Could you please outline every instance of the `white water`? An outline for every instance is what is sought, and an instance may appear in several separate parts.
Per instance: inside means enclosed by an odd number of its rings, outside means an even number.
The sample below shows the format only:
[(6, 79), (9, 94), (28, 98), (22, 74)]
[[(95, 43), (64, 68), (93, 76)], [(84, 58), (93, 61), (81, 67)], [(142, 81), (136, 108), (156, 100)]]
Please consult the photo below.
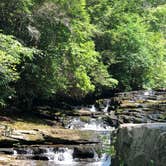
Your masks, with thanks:
[[(104, 124), (101, 118), (95, 119), (96, 118), (91, 118), (89, 121), (85, 122), (81, 121), (79, 117), (75, 118), (72, 119), (67, 126), (67, 128), (74, 129), (85, 130), (87, 130), (91, 131), (91, 130), (99, 132), (101, 136), (102, 137), (107, 138), (103, 140), (103, 148), (105, 149), (104, 147), (105, 145), (107, 149), (109, 147), (111, 142), (110, 139), (110, 132), (115, 129), (114, 128), (106, 125), (107, 124)], [(111, 156), (105, 153), (104, 153), (100, 159), (97, 154), (96, 154), (94, 158), (95, 162), (89, 163), (90, 162), (85, 163), (81, 163), (80, 161), (80, 165), (78, 163), (78, 166), (109, 166), (111, 165)], [(105, 110), (108, 110), (109, 105), (109, 101), (106, 106)]]
[(145, 91), (143, 94), (143, 95), (148, 96), (154, 95), (154, 91), (152, 90), (147, 90), (149, 91)]
[(97, 112), (96, 107), (95, 109), (95, 105), (92, 105), (90, 109), (89, 108), (90, 112)]
[(80, 129), (83, 130), (87, 130), (102, 131), (106, 131), (107, 129), (107, 131), (111, 129), (112, 128), (106, 125), (101, 122), (101, 124), (99, 121), (98, 123), (96, 119), (91, 119), (90, 123), (85, 123), (83, 128)]
[(58, 164), (66, 164), (64, 165), (68, 164), (73, 163), (73, 149), (63, 148), (59, 148), (58, 151), (54, 151), (54, 149), (52, 148), (48, 148), (47, 151), (46, 156), (48, 156), (49, 160), (49, 161), (53, 161)]
[(69, 123), (66, 127), (66, 128), (73, 129), (86, 130), (101, 131), (109, 131), (114, 128), (111, 128), (113, 127), (108, 126), (102, 122), (102, 119), (97, 119), (91, 118), (89, 122), (84, 122), (79, 119), (81, 118), (74, 118), (73, 120), (69, 122)]
[[(78, 161), (73, 159), (73, 149), (66, 148), (60, 147), (62, 148), (58, 148), (58, 150), (54, 150), (54, 148), (46, 148), (46, 152), (40, 155), (45, 156), (49, 157), (48, 158), (48, 161), (42, 161), (44, 162), (33, 160), (24, 160), (24, 162), (28, 165), (30, 164), (32, 166), (38, 166), (38, 162), (39, 163), (41, 163), (41, 165), (42, 166), (46, 165), (49, 166), (64, 166), (62, 165), (69, 166), (89, 166), (110, 166), (111, 162), (111, 157), (109, 155), (105, 154), (104, 153), (100, 159), (97, 154), (96, 152), (93, 159), (94, 160), (93, 162), (83, 161)], [(33, 151), (31, 150), (32, 151), (27, 150), (27, 154), (23, 154), (26, 155), (33, 155)], [(15, 149), (14, 151), (14, 155), (18, 155), (17, 151)]]
[[(28, 165), (35, 166), (39, 166), (37, 165), (44, 166), (92, 166), (110, 166), (111, 162), (111, 156), (104, 153), (100, 159), (98, 155), (95, 151), (94, 154), (94, 158), (90, 159), (80, 160), (82, 159), (74, 159), (73, 156), (74, 148), (60, 147), (58, 149), (52, 148), (46, 148), (46, 152), (41, 153), (40, 155), (42, 156), (46, 156), (48, 159), (48, 161), (32, 160), (23, 160), (28, 163), (31, 163)], [(69, 121), (69, 122), (66, 126), (66, 128), (71, 129), (87, 130), (91, 130), (99, 132), (102, 136), (107, 137), (102, 143), (109, 146), (110, 142), (110, 131), (114, 129), (113, 128), (104, 124), (104, 123), (101, 118), (90, 118), (89, 121), (83, 121), (78, 117), (76, 117)], [(20, 154), (23, 155), (35, 155), (33, 151), (32, 150), (28, 148), (26, 151), (27, 154)], [(103, 113), (107, 113), (109, 106), (109, 102), (107, 102), (107, 106), (103, 109)], [(93, 104), (90, 109), (91, 112), (97, 112), (97, 110)], [(15, 149), (14, 152), (14, 156), (18, 156), (19, 155)]]
[[(33, 150), (29, 148), (25, 149), (21, 149), (23, 150), (21, 152), (25, 155), (33, 155)], [(13, 151), (13, 155), (16, 156), (20, 155), (20, 151), (19, 153), (18, 151), (14, 149)]]
[(15, 150), (13, 150), (13, 155), (17, 156), (15, 155), (17, 155), (17, 151)]
[[(110, 166), (111, 164), (111, 157), (105, 153), (105, 155), (104, 153), (100, 161), (98, 162), (96, 162), (97, 165), (98, 163), (98, 166)], [(95, 163), (94, 163), (94, 164), (95, 164)]]
[[(104, 109), (101, 110), (105, 113), (109, 112), (108, 111), (108, 109), (110, 105), (110, 100), (106, 100), (106, 105)], [(92, 105), (90, 109), (89, 110), (90, 112), (94, 112), (92, 113), (98, 112), (95, 106), (96, 105)]]
[(110, 105), (110, 101), (108, 99), (106, 102), (106, 106), (103, 110), (104, 113), (108, 112), (108, 109)]

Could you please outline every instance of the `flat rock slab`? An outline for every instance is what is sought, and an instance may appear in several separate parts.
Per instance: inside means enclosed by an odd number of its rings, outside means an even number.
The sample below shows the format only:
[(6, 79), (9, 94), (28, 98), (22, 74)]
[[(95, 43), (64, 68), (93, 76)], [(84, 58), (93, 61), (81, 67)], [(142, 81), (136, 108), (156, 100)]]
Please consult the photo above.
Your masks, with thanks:
[(87, 144), (92, 144), (96, 143), (96, 144), (100, 143), (100, 142), (95, 132), (91, 131), (70, 130), (68, 129), (55, 129), (39, 130), (35, 129), (37, 130), (14, 130), (12, 134), (7, 136), (0, 137), (0, 141), (1, 147), (11, 147), (19, 145), (35, 145), (39, 144), (46, 145), (53, 145), (62, 144), (66, 145)]
[(118, 130), (124, 129), (122, 128), (127, 128), (127, 130), (133, 130), (131, 129), (136, 130), (138, 127), (138, 129), (143, 128), (141, 129), (146, 128), (156, 130), (158, 129), (160, 132), (166, 131), (166, 123), (143, 123), (139, 124), (125, 123), (127, 124), (122, 124), (120, 125), (120, 129)]

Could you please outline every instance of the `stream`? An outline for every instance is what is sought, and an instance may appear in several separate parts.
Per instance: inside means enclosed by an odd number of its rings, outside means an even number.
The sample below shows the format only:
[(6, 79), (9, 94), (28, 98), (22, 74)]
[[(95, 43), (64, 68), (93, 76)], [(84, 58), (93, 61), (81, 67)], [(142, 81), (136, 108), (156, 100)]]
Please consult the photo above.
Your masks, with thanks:
[[(109, 166), (114, 165), (115, 160), (112, 159), (110, 154), (111, 146), (114, 142), (113, 138), (113, 134), (115, 130), (115, 127), (119, 127), (119, 124), (135, 124), (139, 126), (138, 124), (149, 125), (153, 123), (160, 127), (158, 123), (165, 124), (166, 122), (166, 91), (134, 91), (132, 92), (118, 93), (111, 99), (101, 99), (97, 101), (94, 105), (84, 106), (78, 106), (73, 109), (74, 114), (70, 114), (64, 117), (63, 121), (63, 127), (64, 137), (67, 131), (73, 131), (68, 133), (74, 133), (79, 132), (74, 136), (79, 137), (79, 133), (81, 135), (81, 142), (67, 143), (62, 142), (59, 144), (56, 139), (55, 142), (51, 144), (47, 144), (47, 140), (45, 140), (45, 144), (33, 145), (20, 146), (9, 148), (0, 148), (0, 154), (7, 154), (9, 160), (5, 159), (5, 163), (1, 165), (20, 166), (88, 166)], [(116, 137), (120, 139), (119, 146), (119, 154), (123, 151), (122, 157), (124, 157), (127, 152), (134, 151), (134, 147), (126, 146), (125, 142), (121, 148), (121, 142), (125, 141), (123, 138), (124, 135), (127, 137), (132, 135), (128, 134), (128, 135), (123, 134)], [(93, 139), (88, 142), (86, 138), (82, 136), (86, 136), (87, 132), (92, 133)], [(134, 130), (134, 131), (139, 129), (140, 134), (145, 131), (145, 136), (149, 131), (144, 130), (140, 127), (140, 128)], [(139, 145), (143, 145), (143, 141), (139, 138), (140, 143)], [(3, 155), (0, 156), (0, 161), (3, 161)], [(135, 137), (133, 135), (133, 139), (137, 140), (137, 133)], [(156, 140), (157, 135), (153, 135), (154, 133), (153, 131), (152, 134)], [(123, 160), (127, 162), (127, 160), (129, 155)], [(22, 131), (23, 134), (19, 135), (24, 135), (27, 131)], [(123, 152), (124, 147), (128, 150)], [(150, 130), (151, 127), (147, 128), (148, 127), (144, 128)], [(129, 156), (132, 158), (133, 153)], [(35, 131), (28, 131), (31, 132), (37, 132)], [(140, 146), (139, 148), (145, 148)], [(115, 149), (117, 153), (118, 149)], [(55, 132), (57, 132), (55, 127)], [(71, 134), (70, 138), (73, 136)], [(161, 134), (161, 139), (163, 136)], [(75, 138), (78, 140), (80, 138)], [(145, 156), (149, 154), (148, 152)], [(63, 139), (63, 136), (60, 138)], [(132, 139), (132, 137), (128, 139)], [(130, 151), (128, 149), (131, 148)], [(159, 148), (159, 152), (161, 151)]]
[[(72, 145), (62, 146), (64, 145), (59, 145), (54, 147), (50, 146), (32, 147), (28, 147), (16, 149), (13, 149), (13, 154), (12, 156), (16, 159), (12, 161), (15, 165), (34, 166), (55, 166), (53, 165), (60, 166), (110, 166), (111, 164), (111, 158), (110, 154), (106, 153), (110, 148), (110, 143), (111, 138), (110, 137), (111, 133), (114, 129), (115, 128), (109, 126), (103, 122), (103, 120), (99, 117), (96, 118), (88, 116), (86, 120), (81, 120), (80, 116), (76, 117), (74, 117), (70, 116), (68, 121), (65, 127), (67, 131), (68, 130), (79, 130), (82, 132), (86, 131), (90, 131), (95, 132), (96, 136), (100, 139), (100, 144)], [(92, 113), (96, 113), (98, 112), (93, 104), (89, 108), (83, 108), (88, 110)], [(109, 106), (109, 102), (108, 101), (105, 107), (100, 114), (106, 114)]]

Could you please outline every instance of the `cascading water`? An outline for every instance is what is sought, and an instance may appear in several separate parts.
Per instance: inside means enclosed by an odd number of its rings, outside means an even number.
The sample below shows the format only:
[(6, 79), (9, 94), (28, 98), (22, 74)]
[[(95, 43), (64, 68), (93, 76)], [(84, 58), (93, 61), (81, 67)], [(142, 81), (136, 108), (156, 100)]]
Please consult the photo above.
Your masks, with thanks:
[(44, 154), (47, 156), (48, 156), (49, 161), (53, 161), (58, 164), (63, 164), (61, 163), (65, 164), (68, 164), (73, 162), (73, 149), (64, 148), (60, 148), (56, 151), (52, 148), (48, 148), (46, 153)]
[(107, 113), (108, 111), (108, 109), (110, 105), (110, 100), (106, 100), (106, 106), (103, 110), (104, 113)]
[[(104, 123), (103, 119), (100, 117), (86, 119), (84, 122), (80, 117), (75, 117), (70, 120), (66, 126), (66, 128), (71, 129), (77, 129), (82, 130), (95, 131), (101, 138), (103, 140), (102, 149), (106, 149), (110, 148), (110, 134), (114, 129), (115, 128), (111, 127)], [(96, 162), (90, 163), (84, 165), (91, 166), (110, 166), (111, 164), (111, 156), (108, 154), (104, 152), (103, 152), (101, 157), (99, 158), (97, 154), (96, 153), (95, 158), (94, 156)], [(108, 100), (107, 99), (106, 104), (105, 108), (102, 110), (104, 115), (105, 114), (106, 114), (110, 105), (110, 101)], [(91, 109), (90, 107), (90, 112), (96, 113), (98, 112), (94, 105), (92, 105)], [(102, 113), (101, 110), (100, 113)]]
[[(83, 143), (78, 144), (74, 145), (61, 145), (52, 143), (47, 145), (46, 141), (44, 145), (38, 145), (36, 144), (31, 146), (15, 147), (12, 152), (10, 148), (7, 152), (7, 158), (9, 153), (13, 153), (12, 157), (16, 160), (11, 160), (12, 163), (7, 165), (28, 166), (90, 166), (111, 166), (111, 157), (109, 154), (111, 141), (110, 137), (111, 133), (114, 129), (108, 125), (109, 121), (107, 114), (111, 117), (111, 114), (114, 115), (114, 111), (110, 112), (111, 108), (113, 110), (114, 106), (109, 104), (113, 102), (111, 100), (105, 99), (98, 102), (90, 107), (77, 107), (73, 112), (76, 114), (70, 114), (63, 119), (63, 127), (67, 128), (62, 130), (65, 131), (69, 129), (74, 130), (73, 132), (78, 132), (82, 134), (87, 133), (93, 133), (92, 136), (98, 136), (101, 138), (99, 139), (94, 138), (95, 141), (90, 143), (86, 139), (86, 137), (83, 137)], [(153, 122), (153, 119), (160, 119), (161, 114), (162, 110), (165, 111), (165, 92), (141, 91), (140, 92), (124, 93), (119, 94), (118, 101), (124, 101), (125, 105), (127, 99), (129, 107), (127, 107), (122, 103), (123, 114), (119, 114), (122, 116), (126, 111), (125, 117), (130, 113), (137, 113), (136, 116), (137, 117), (143, 114), (142, 118), (147, 118), (145, 115), (149, 112), (148, 116), (147, 122)], [(83, 152), (79, 151), (84, 155), (83, 157), (77, 153), (79, 148), (83, 148)], [(4, 160), (3, 155), (0, 157), (0, 161)], [(113, 138), (112, 143), (113, 144), (115, 140)], [(157, 106), (153, 104), (158, 103)], [(86, 152), (90, 154), (89, 157)], [(132, 105), (133, 109), (130, 109)], [(83, 130), (85, 130), (91, 131), (89, 132)], [(5, 152), (2, 150), (3, 154)], [(97, 106), (97, 109), (94, 107)], [(100, 152), (97, 150), (101, 150)]]
[(63, 148), (61, 147), (55, 150), (54, 148), (46, 148), (44, 152), (40, 154), (42, 158), (44, 156), (48, 158), (48, 162), (46, 159), (45, 161), (41, 162), (41, 160), (35, 160), (29, 159), (31, 160), (24, 159), (25, 156), (29, 156), (29, 155), (33, 156), (35, 155), (35, 151), (32, 150), (28, 152), (28, 150), (26, 151), (28, 153), (23, 154), (20, 154), (23, 158), (20, 157), (17, 151), (18, 150), (14, 150), (14, 155), (16, 158), (19, 157), (18, 164), (19, 165), (20, 165), (19, 161), (20, 161), (25, 164), (22, 165), (24, 165), (39, 166), (37, 165), (43, 166), (47, 165), (48, 166), (55, 166), (53, 165), (60, 166), (81, 166), (110, 166), (111, 162), (111, 157), (108, 155), (104, 153), (100, 159), (95, 151), (95, 154), (93, 158), (93, 163), (91, 160), (91, 162), (84, 160), (80, 161), (82, 160), (75, 159), (73, 158), (73, 154), (74, 150), (71, 148)]
[[(85, 146), (94, 150), (90, 153), (93, 153), (93, 157), (87, 158), (82, 158), (78, 156), (76, 157), (74, 156), (75, 150), (75, 148), (80, 148), (79, 145), (75, 145), (68, 147), (45, 147), (43, 148), (40, 146), (36, 148), (42, 148), (42, 150), (36, 150), (32, 148), (22, 149), (14, 149), (14, 155), (17, 160), (17, 161), (22, 160), (21, 163), (24, 161), (24, 165), (39, 166), (37, 165), (44, 166), (55, 166), (53, 165), (60, 166), (110, 166), (111, 164), (111, 156), (104, 151), (102, 150), (102, 153), (98, 154), (98, 153), (95, 149), (96, 144), (90, 144)], [(82, 131), (86, 130), (95, 132), (101, 139), (103, 143), (101, 146), (102, 149), (104, 149), (110, 148), (110, 133), (113, 129), (113, 128), (104, 123), (104, 121), (99, 117), (93, 118), (89, 116), (85, 121), (79, 117), (73, 117), (68, 120), (68, 123), (65, 128), (68, 129), (74, 130), (75, 129)], [(93, 104), (89, 111), (93, 113), (94, 116), (96, 112), (97, 114), (97, 110), (94, 105)], [(109, 106), (109, 102), (107, 102), (107, 104), (104, 110), (103, 109), (103, 113), (107, 112)]]
[(96, 112), (97, 111), (95, 107), (95, 105), (92, 105), (90, 109), (89, 108), (90, 112)]
[(87, 122), (80, 121), (82, 120), (78, 117), (77, 117), (75, 118), (67, 124), (66, 128), (71, 129), (87, 130), (102, 131), (109, 131), (114, 128), (111, 128), (113, 127), (108, 126), (104, 123), (103, 122), (101, 118), (96, 118), (98, 119), (92, 118)]
[(104, 166), (110, 166), (111, 164), (111, 157), (109, 155), (105, 154), (103, 154), (101, 158), (101, 161), (97, 163), (99, 164), (97, 165)]

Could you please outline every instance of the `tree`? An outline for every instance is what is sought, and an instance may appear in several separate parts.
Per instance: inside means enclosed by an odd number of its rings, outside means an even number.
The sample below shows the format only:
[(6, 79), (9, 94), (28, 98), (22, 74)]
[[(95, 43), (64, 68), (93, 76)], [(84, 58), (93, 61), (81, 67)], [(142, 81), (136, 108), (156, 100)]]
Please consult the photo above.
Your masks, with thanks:
[[(41, 5), (36, 8), (34, 12), (34, 21), (37, 28), (41, 33), (41, 40), (39, 44), (39, 48), (43, 50), (47, 56), (46, 58), (50, 59), (51, 64), (47, 64), (56, 72), (49, 73), (52, 75), (52, 82), (59, 83), (54, 86), (54, 92), (59, 94), (60, 93), (67, 95), (71, 97), (84, 97), (87, 93), (95, 91), (95, 85), (105, 86), (112, 87), (118, 83), (113, 78), (112, 80), (107, 71), (107, 68), (102, 62), (100, 55), (95, 51), (95, 47), (94, 43), (91, 38), (93, 26), (90, 23), (89, 15), (85, 9), (86, 5), (85, 0), (79, 1), (64, 1), (46, 1)], [(98, 75), (101, 75), (106, 80), (102, 81), (97, 80)], [(97, 75), (93, 74), (97, 71)], [(96, 70), (94, 73), (94, 69)], [(42, 22), (42, 24), (39, 23)]]
[(5, 35), (1, 33), (0, 34), (0, 93), (1, 91), (0, 97), (0, 101), (1, 105), (5, 104), (5, 99), (15, 97), (16, 92), (15, 91), (15, 86), (14, 86), (16, 82), (20, 77), (20, 74), (17, 68), (17, 67), (21, 62), (22, 60), (27, 59), (31, 60), (33, 58), (33, 54), (35, 51), (36, 50), (25, 47), (15, 39), (14, 38), (13, 36)]
[[(156, 16), (151, 17), (147, 17), (149, 11), (153, 11), (158, 9), (160, 4), (161, 5), (165, 2), (161, 1), (143, 1), (145, 0), (137, 1), (134, 0), (130, 1), (118, 1), (105, 1), (97, 2), (97, 4), (88, 8), (93, 19), (98, 21), (96, 30), (94, 32), (94, 39), (96, 46), (97, 51), (101, 53), (104, 64), (109, 65), (110, 73), (115, 78), (119, 81), (119, 88), (122, 90), (126, 89), (127, 90), (147, 88), (161, 87), (165, 87), (164, 78), (165, 72), (163, 72), (165, 68), (165, 41), (160, 30), (158, 28), (157, 32), (152, 26), (152, 22)], [(93, 8), (96, 12), (96, 6), (103, 6), (103, 2), (109, 5), (102, 13), (100, 9), (100, 16), (94, 14)], [(159, 18), (163, 20), (158, 22), (164, 25), (163, 21), (164, 11), (164, 10), (155, 15)], [(91, 23), (97, 24), (95, 21)], [(159, 80), (161, 81), (157, 81), (156, 78)]]

